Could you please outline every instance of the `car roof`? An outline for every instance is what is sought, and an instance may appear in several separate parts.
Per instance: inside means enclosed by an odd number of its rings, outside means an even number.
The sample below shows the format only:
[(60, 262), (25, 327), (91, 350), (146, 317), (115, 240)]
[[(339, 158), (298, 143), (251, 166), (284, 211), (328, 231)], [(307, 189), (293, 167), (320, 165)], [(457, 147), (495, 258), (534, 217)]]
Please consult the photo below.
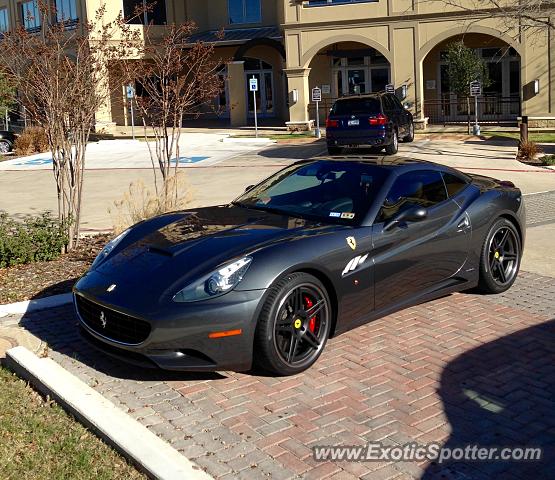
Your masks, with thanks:
[(335, 100), (338, 102), (356, 99), (360, 99), (362, 100), (372, 98), (376, 99), (389, 94), (385, 92), (372, 92), (374, 93), (360, 94), (355, 94), (351, 95), (343, 96)]
[(448, 168), (443, 165), (428, 161), (406, 156), (395, 156), (373, 155), (344, 155), (342, 156), (319, 156), (297, 162), (298, 163), (317, 161), (344, 162), (360, 163), (392, 168), (412, 167), (420, 165), (424, 166), (442, 168), (440, 169)]

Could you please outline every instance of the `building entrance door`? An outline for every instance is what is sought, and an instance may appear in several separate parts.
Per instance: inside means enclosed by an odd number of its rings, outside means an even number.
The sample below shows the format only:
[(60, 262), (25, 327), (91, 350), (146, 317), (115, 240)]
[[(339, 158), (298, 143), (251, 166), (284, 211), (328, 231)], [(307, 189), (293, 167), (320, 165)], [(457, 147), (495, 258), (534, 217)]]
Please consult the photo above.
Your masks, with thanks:
[(248, 83), (250, 79), (255, 78), (258, 80), (258, 90), (256, 93), (257, 116), (261, 118), (275, 117), (274, 92), (273, 71), (272, 66), (260, 60), (259, 59), (245, 59), (245, 81), (247, 85), (247, 105), (249, 117), (254, 117), (254, 104), (253, 93), (249, 91)]

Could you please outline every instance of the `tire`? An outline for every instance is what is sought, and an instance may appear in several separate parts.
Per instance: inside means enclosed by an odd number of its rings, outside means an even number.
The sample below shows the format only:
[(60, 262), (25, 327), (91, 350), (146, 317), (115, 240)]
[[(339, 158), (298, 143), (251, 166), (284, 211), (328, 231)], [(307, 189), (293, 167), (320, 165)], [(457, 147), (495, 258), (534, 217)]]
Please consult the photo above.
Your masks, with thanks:
[(342, 153), (343, 149), (342, 147), (328, 146), (327, 148), (329, 156), (330, 155), (339, 155)]
[[(317, 278), (306, 273), (299, 272), (286, 275), (272, 286), (261, 311), (256, 328), (254, 344), (254, 365), (279, 376), (295, 375), (307, 369), (315, 363), (323, 351), (330, 332), (332, 317), (331, 303), (325, 287)], [(308, 316), (316, 309), (317, 315)]]
[(414, 141), (414, 123), (411, 121), (409, 125), (409, 133), (403, 138), (403, 142), (405, 143), (409, 143)]
[(385, 151), (387, 155), (393, 155), (397, 153), (398, 151), (398, 135), (397, 128), (393, 130), (392, 140), (390, 144), (385, 147)]
[(520, 265), (522, 253), (521, 241), (517, 230), (512, 222), (504, 218), (499, 218), (491, 227), (485, 239), (481, 252), (479, 274), (479, 283), (478, 288), (482, 293), (489, 294), (496, 294), (501, 293), (509, 289), (513, 284), (517, 277)]
[(11, 151), (11, 145), (9, 142), (2, 140), (0, 140), (0, 154), (4, 154), (7, 153)]

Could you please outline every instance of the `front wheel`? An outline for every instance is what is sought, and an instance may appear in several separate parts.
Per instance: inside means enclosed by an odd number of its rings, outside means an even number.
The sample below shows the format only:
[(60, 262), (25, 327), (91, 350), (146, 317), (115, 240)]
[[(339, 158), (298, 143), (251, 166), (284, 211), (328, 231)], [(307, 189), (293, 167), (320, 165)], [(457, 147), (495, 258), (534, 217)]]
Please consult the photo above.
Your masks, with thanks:
[(394, 129), (392, 133), (392, 139), (390, 144), (385, 147), (385, 151), (387, 155), (393, 155), (397, 153), (398, 151), (398, 134), (396, 129)]
[(9, 153), (11, 149), (10, 143), (9, 143), (6, 141), (0, 140), (0, 154), (2, 154)]
[(516, 279), (519, 270), (521, 258), (521, 244), (519, 235), (513, 223), (506, 219), (502, 218), (494, 223), (490, 229), (483, 245), (481, 254), (479, 288), (484, 293), (489, 293), (494, 294), (501, 293), (509, 289)]
[(409, 125), (408, 131), (406, 136), (403, 138), (403, 142), (408, 143), (413, 142), (414, 140), (414, 123), (411, 121)]
[(307, 369), (315, 363), (324, 349), (331, 328), (332, 310), (328, 294), (323, 284), (314, 276), (304, 273), (294, 273), (287, 275), (272, 286), (259, 317), (255, 335), (254, 362), (260, 367), (280, 376), (297, 374)]

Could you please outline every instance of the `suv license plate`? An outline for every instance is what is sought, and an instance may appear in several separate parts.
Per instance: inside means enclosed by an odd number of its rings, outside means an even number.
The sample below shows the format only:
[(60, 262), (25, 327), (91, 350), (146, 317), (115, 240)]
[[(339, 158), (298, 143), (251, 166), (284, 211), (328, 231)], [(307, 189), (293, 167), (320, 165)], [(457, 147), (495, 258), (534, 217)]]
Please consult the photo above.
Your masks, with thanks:
[(348, 120), (348, 126), (358, 126), (359, 124), (359, 119), (355, 119), (351, 120)]

